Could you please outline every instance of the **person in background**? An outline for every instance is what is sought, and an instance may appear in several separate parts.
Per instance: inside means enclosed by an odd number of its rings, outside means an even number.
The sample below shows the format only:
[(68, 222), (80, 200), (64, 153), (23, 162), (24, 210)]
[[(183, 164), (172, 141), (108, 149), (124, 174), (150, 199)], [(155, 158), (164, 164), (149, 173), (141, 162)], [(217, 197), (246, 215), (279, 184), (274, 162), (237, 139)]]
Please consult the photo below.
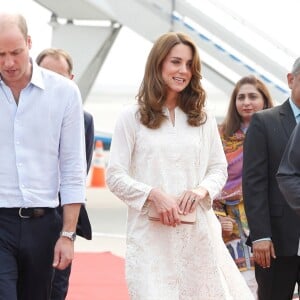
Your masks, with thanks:
[(36, 63), (40, 66), (47, 69), (55, 72), (59, 74), (72, 80), (74, 78), (73, 69), (73, 60), (69, 53), (62, 49), (56, 48), (46, 48), (40, 52), (36, 58)]
[[(73, 61), (69, 53), (61, 49), (47, 48), (38, 55), (36, 59), (37, 64), (42, 67), (60, 74), (70, 79), (74, 79), (73, 70)], [(65, 270), (55, 270), (54, 278), (52, 283), (51, 300), (62, 300), (66, 298), (69, 285), (69, 279), (71, 271), (71, 263)], [(92, 115), (85, 111), (84, 112), (85, 141), (86, 151), (87, 174), (89, 171), (93, 154), (94, 144), (94, 124)], [(91, 226), (85, 205), (82, 205), (80, 212), (76, 230), (77, 235), (81, 236), (91, 241), (92, 235)], [(60, 214), (62, 214), (61, 205), (58, 209)]]
[(257, 285), (254, 273), (254, 264), (250, 247), (246, 245), (246, 241), (249, 235), (249, 230), (245, 213), (242, 192), (243, 145), (245, 135), (253, 114), (258, 111), (268, 108), (273, 107), (273, 102), (267, 88), (263, 82), (254, 76), (250, 75), (242, 78), (237, 82), (232, 92), (227, 113), (223, 122), (219, 127), (219, 130), (228, 165), (227, 169), (228, 173), (228, 178), (226, 184), (218, 197), (214, 200), (213, 205), (216, 215), (218, 216), (222, 226), (223, 239), (231, 255), (246, 281), (253, 294), (256, 295), (257, 289)]
[(243, 181), (243, 195), (245, 206), (245, 210), (249, 226), (255, 264), (255, 274), (258, 285), (258, 300), (275, 300), (292, 299), (295, 285), (299, 280), (300, 259), (297, 255), (299, 247), (300, 227), (300, 219), (287, 203), (278, 186), (276, 175), (281, 159), (290, 136), (296, 124), (296, 118), (300, 111), (300, 59), (296, 59), (291, 71), (287, 75), (287, 79), (291, 92), (289, 99), (282, 104), (270, 109), (255, 113), (248, 128), (244, 144)]
[[(299, 153), (300, 145), (300, 129), (299, 120), (297, 125), (294, 130), (287, 145), (280, 164), (277, 175), (276, 175), (279, 187), (285, 198), (288, 203), (295, 212), (300, 216), (300, 157)], [(299, 251), (297, 255), (300, 255)]]
[[(252, 294), (230, 256), (222, 240), (221, 227), (212, 209), (212, 200), (221, 190), (227, 179), (227, 165), (215, 119), (205, 108), (205, 92), (201, 84), (201, 64), (196, 45), (189, 37), (181, 33), (169, 32), (159, 37), (154, 44), (147, 60), (144, 76), (137, 97), (137, 103), (124, 109), (118, 118), (112, 140), (109, 164), (107, 170), (107, 184), (111, 191), (128, 205), (126, 267), (126, 277), (131, 300), (174, 299), (242, 299), (253, 299)], [(195, 224), (184, 224), (180, 222), (180, 214), (188, 214), (195, 210), (198, 211)], [(153, 221), (147, 216), (150, 206), (154, 206), (160, 217), (160, 221)]]
[[(77, 86), (71, 81), (59, 75), (39, 67), (30, 57), (29, 52), (33, 43), (29, 35), (25, 18), (20, 14), (0, 13), (0, 130), (1, 136), (0, 161), (0, 299), (19, 300), (36, 300), (49, 299), (53, 272), (53, 267), (63, 270), (71, 263), (74, 255), (74, 245), (76, 225), (81, 205), (85, 202), (85, 188), (86, 168), (84, 142), (84, 132), (81, 95)], [(58, 215), (56, 209), (59, 203), (57, 191), (60, 191), (63, 210), (63, 220)]]

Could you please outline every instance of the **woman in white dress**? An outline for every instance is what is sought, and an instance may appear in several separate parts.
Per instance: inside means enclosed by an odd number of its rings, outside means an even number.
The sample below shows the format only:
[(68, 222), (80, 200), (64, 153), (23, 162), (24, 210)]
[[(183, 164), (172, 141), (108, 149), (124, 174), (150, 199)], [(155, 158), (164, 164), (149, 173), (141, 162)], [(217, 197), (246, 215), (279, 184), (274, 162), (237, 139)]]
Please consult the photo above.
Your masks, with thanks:
[[(205, 93), (201, 85), (201, 66), (197, 48), (191, 39), (184, 34), (171, 32), (161, 36), (154, 44), (147, 61), (144, 77), (137, 97), (138, 103), (124, 109), (117, 121), (110, 151), (110, 160), (107, 172), (107, 184), (111, 191), (128, 205), (127, 243), (126, 260), (126, 279), (131, 300), (212, 300), (227, 299), (242, 300), (254, 299), (244, 280), (241, 276), (222, 240), (220, 225), (211, 207), (212, 201), (221, 190), (227, 179), (227, 165), (215, 119), (204, 109)], [(184, 224), (180, 222), (180, 214), (187, 214), (195, 210), (197, 211), (196, 223), (192, 224)], [(160, 217), (160, 221), (151, 221), (148, 217), (149, 205), (154, 205)]]

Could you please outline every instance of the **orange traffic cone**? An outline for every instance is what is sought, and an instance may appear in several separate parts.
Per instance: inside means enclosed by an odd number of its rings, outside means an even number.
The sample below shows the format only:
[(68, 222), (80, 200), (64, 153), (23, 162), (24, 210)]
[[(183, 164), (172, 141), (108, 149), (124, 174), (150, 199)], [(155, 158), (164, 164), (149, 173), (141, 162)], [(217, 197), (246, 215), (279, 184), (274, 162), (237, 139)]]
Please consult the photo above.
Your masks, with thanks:
[(93, 159), (92, 164), (91, 181), (90, 186), (93, 187), (105, 187), (105, 160), (103, 150), (103, 143), (101, 140), (97, 140), (96, 142)]

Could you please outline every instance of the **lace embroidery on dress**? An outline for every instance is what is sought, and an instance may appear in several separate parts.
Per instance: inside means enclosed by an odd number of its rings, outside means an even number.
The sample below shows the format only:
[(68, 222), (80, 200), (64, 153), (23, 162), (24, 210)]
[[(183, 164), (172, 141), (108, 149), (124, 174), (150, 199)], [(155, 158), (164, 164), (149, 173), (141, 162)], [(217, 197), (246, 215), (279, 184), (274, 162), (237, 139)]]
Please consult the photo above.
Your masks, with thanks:
[(153, 130), (140, 125), (136, 116), (137, 106), (132, 106), (125, 110), (117, 122), (116, 129), (113, 136), (109, 165), (107, 173), (107, 182), (110, 189), (122, 200), (128, 205), (127, 236), (126, 265), (126, 279), (131, 300), (214, 300), (218, 299), (233, 300), (250, 300), (254, 299), (244, 280), (230, 256), (222, 240), (220, 225), (211, 208), (211, 201), (205, 201), (197, 207), (197, 220), (195, 225), (187, 225), (183, 224), (174, 228), (148, 220), (148, 216), (144, 213), (147, 209), (147, 196), (152, 187), (160, 187), (167, 193), (174, 195), (180, 195), (184, 190), (193, 189), (199, 186), (206, 188), (212, 198), (219, 193), (226, 180), (226, 169), (227, 165), (222, 146), (221, 141), (215, 138), (218, 134), (217, 126), (215, 121), (208, 113), (207, 122), (199, 128), (189, 126), (186, 121), (186, 116), (179, 108), (175, 108), (176, 120), (175, 125), (171, 126), (165, 121), (159, 129)]

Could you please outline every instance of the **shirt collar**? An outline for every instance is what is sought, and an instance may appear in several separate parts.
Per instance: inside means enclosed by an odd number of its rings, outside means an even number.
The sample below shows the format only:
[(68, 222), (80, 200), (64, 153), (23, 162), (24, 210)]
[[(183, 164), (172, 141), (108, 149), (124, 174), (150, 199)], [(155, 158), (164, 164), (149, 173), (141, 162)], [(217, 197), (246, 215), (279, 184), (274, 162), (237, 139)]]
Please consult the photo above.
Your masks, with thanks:
[(36, 86), (42, 89), (46, 88), (45, 87), (44, 80), (43, 81), (42, 71), (40, 67), (35, 63), (37, 62), (32, 61), (32, 72), (31, 83)]
[(297, 117), (300, 113), (300, 108), (297, 106), (295, 104), (291, 98), (289, 98), (289, 102), (295, 118), (297, 118)]
[[(40, 67), (30, 58), (32, 65), (32, 74), (30, 82), (27, 84), (32, 84), (42, 89), (46, 88), (43, 80), (42, 71)], [(2, 81), (1, 73), (0, 75), (0, 84), (5, 84), (3, 80)]]

